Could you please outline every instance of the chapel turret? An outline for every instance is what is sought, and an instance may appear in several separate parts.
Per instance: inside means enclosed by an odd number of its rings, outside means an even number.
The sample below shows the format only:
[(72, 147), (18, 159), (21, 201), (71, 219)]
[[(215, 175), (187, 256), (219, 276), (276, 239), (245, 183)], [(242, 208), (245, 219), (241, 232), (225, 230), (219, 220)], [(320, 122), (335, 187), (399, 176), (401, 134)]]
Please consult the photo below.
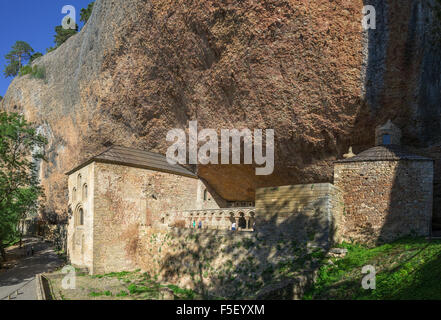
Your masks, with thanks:
[(375, 142), (376, 146), (389, 145), (400, 145), (401, 141), (401, 131), (397, 126), (393, 124), (391, 120), (388, 120), (386, 124), (377, 127), (375, 132), (376, 138)]

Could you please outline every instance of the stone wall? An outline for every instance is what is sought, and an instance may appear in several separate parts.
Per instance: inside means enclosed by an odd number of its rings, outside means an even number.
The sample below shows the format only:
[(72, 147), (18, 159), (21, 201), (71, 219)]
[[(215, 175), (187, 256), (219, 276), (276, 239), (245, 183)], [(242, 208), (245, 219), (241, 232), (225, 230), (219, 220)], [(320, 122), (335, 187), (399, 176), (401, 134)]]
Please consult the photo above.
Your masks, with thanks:
[(284, 292), (282, 298), (287, 299), (300, 298), (306, 285), (313, 279), (314, 273), (318, 265), (316, 259), (326, 253), (321, 249), (307, 246), (307, 242), (297, 242), (283, 236), (271, 237), (267, 234), (259, 231), (255, 232), (238, 232), (204, 229), (191, 229), (142, 227), (137, 237), (136, 264), (143, 271), (148, 273), (163, 283), (172, 283), (188, 289), (194, 289), (207, 296), (219, 296), (232, 299), (239, 298), (264, 298), (279, 297), (280, 291)]
[[(94, 217), (94, 188), (95, 184), (94, 177), (95, 164), (93, 163), (68, 176), (69, 199), (68, 200), (69, 221), (67, 229), (67, 251), (71, 262), (74, 266), (85, 267), (91, 270), (93, 263), (93, 251), (94, 241), (93, 237)], [(81, 226), (79, 221), (80, 209), (83, 213), (83, 223)]]
[[(343, 199), (341, 191), (330, 183), (264, 188), (258, 189), (256, 195), (256, 208), (242, 208), (243, 212), (255, 213), (256, 226), (254, 231), (235, 232), (227, 230), (213, 230), (208, 223), (205, 229), (171, 228), (141, 228), (138, 237), (136, 263), (142, 270), (158, 277), (161, 281), (175, 283), (187, 288), (195, 289), (206, 294), (231, 298), (281, 298), (285, 299), (300, 298), (305, 288), (313, 279), (318, 266), (316, 258), (323, 257), (333, 241), (338, 241), (338, 233), (336, 227), (342, 219)], [(220, 209), (210, 211), (226, 213), (232, 210), (240, 213), (241, 209)], [(202, 215), (211, 210), (193, 211)]]
[(339, 163), (335, 163), (334, 184), (343, 191), (345, 207), (341, 227), (342, 238), (349, 241), (366, 242), (390, 241), (403, 236), (410, 235), (429, 236), (431, 226), (433, 190), (433, 161), (405, 161), (380, 161)]
[(331, 184), (327, 183), (320, 184), (311, 184), (275, 187), (258, 189), (256, 193), (256, 209), (257, 229), (262, 230), (270, 234), (278, 234), (301, 241), (313, 241), (318, 245), (328, 247), (331, 242), (338, 240), (337, 226), (341, 220), (343, 204), (340, 190)]
[(196, 194), (204, 190), (203, 183), (196, 179), (141, 169), (98, 163), (94, 163), (94, 208), (93, 265), (90, 270), (92, 274), (100, 274), (140, 269), (163, 282), (176, 284), (188, 288), (195, 289), (208, 296), (264, 298), (281, 295), (285, 298), (299, 298), (307, 284), (313, 279), (319, 258), (325, 253), (334, 230), (334, 219), (331, 210), (338, 212), (340, 201), (338, 189), (329, 184), (322, 184), (261, 189), (257, 201), (263, 218), (256, 220), (256, 231), (233, 232), (229, 230), (197, 229), (173, 227), (171, 221), (162, 221), (165, 212), (174, 212), (194, 208), (200, 199)]
[(164, 222), (161, 218), (164, 213), (204, 207), (219, 207), (218, 200), (221, 205), (223, 201), (209, 191), (204, 202), (203, 195), (205, 188), (204, 183), (197, 179), (167, 173), (110, 164), (95, 163), (94, 216), (94, 232), (93, 273), (100, 273), (133, 269), (136, 265), (137, 240), (140, 227), (162, 226)]

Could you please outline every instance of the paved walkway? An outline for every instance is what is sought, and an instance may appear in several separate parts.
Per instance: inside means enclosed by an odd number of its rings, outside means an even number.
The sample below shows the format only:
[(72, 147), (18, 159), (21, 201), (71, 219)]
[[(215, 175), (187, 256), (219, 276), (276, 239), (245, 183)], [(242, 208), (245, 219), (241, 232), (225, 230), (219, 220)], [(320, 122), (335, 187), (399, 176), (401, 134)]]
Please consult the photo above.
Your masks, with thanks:
[(36, 292), (35, 275), (40, 273), (49, 272), (61, 266), (63, 262), (54, 251), (51, 246), (51, 244), (45, 243), (37, 239), (27, 239), (26, 244), (34, 246), (34, 256), (21, 259), (14, 268), (0, 273), (0, 300), (6, 300), (10, 299), (15, 300), (37, 300)]

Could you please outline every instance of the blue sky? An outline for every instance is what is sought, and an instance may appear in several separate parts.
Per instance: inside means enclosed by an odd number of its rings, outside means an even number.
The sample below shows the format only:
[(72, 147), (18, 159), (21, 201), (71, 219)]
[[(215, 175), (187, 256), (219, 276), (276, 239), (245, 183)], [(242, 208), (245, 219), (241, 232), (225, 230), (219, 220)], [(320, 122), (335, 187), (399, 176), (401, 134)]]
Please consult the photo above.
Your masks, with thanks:
[(12, 78), (4, 79), (3, 72), (6, 61), (4, 57), (10, 50), (13, 44), (19, 40), (28, 42), (35, 51), (46, 53), (47, 48), (54, 46), (54, 26), (61, 25), (62, 18), (66, 15), (61, 13), (63, 6), (68, 5), (74, 6), (76, 10), (77, 22), (81, 28), (83, 23), (79, 21), (80, 13), (81, 8), (85, 8), (92, 0), (0, 0), (0, 96), (4, 96), (10, 83)]

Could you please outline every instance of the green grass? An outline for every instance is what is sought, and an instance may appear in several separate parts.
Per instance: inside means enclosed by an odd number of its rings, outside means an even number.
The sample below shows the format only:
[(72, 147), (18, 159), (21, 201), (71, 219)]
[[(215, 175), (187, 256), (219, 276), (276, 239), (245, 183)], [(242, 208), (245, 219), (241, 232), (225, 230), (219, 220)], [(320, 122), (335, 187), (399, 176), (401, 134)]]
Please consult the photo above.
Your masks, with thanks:
[[(390, 244), (386, 244), (373, 248), (369, 248), (352, 244), (344, 244), (340, 246), (348, 249), (348, 253), (344, 259), (331, 259), (335, 264), (323, 264), (319, 270), (317, 282), (305, 293), (304, 299), (367, 299), (371, 300), (408, 299), (441, 299), (441, 252), (441, 241), (437, 240), (430, 241), (420, 238), (405, 238)], [(370, 290), (363, 289), (361, 283), (366, 274), (362, 274), (361, 269), (366, 265), (373, 265), (376, 270), (376, 289)]]
[(20, 237), (16, 236), (13, 237), (13, 238), (6, 242), (5, 246), (6, 248), (12, 246), (17, 245), (20, 241)]
[(169, 284), (162, 284), (158, 282), (157, 275), (152, 277), (148, 272), (141, 273), (141, 270), (137, 270), (133, 272), (122, 271), (124, 272), (116, 272), (100, 275), (95, 275), (90, 277), (97, 279), (112, 278), (117, 278), (123, 282), (123, 289), (118, 289), (120, 292), (114, 295), (110, 292), (98, 292), (92, 291), (89, 293), (89, 297), (109, 296), (120, 298), (129, 297), (133, 299), (161, 299), (161, 288), (168, 288), (172, 290), (176, 299), (183, 299), (188, 300), (197, 299), (201, 296), (192, 290), (183, 289), (175, 285)]
[(97, 292), (93, 291), (89, 293), (90, 298), (91, 297), (107, 296), (109, 297), (114, 295), (109, 291), (99, 292)]
[(155, 284), (153, 283), (148, 286), (142, 285), (138, 285), (134, 283), (133, 283), (128, 286), (128, 288), (130, 295), (135, 295), (146, 294), (151, 297), (154, 298), (159, 296), (159, 284)]
[(192, 300), (196, 298), (197, 294), (192, 290), (187, 289), (183, 289), (175, 285), (168, 285), (164, 286), (172, 290), (174, 294), (174, 295), (180, 299), (187, 300)]
[(29, 65), (24, 65), (19, 71), (19, 75), (20, 77), (30, 74), (32, 78), (37, 79), (44, 79), (46, 76), (46, 72), (45, 68), (41, 66), (42, 67), (35, 65), (37, 66), (32, 67)]
[(125, 297), (129, 295), (129, 293), (127, 291), (121, 290), (120, 293), (116, 294), (116, 297)]
[(130, 272), (124, 271), (122, 272), (114, 272), (102, 275), (94, 275), (90, 277), (95, 278), (101, 279), (99, 278), (109, 277), (121, 279), (129, 275), (133, 274), (133, 272)]

